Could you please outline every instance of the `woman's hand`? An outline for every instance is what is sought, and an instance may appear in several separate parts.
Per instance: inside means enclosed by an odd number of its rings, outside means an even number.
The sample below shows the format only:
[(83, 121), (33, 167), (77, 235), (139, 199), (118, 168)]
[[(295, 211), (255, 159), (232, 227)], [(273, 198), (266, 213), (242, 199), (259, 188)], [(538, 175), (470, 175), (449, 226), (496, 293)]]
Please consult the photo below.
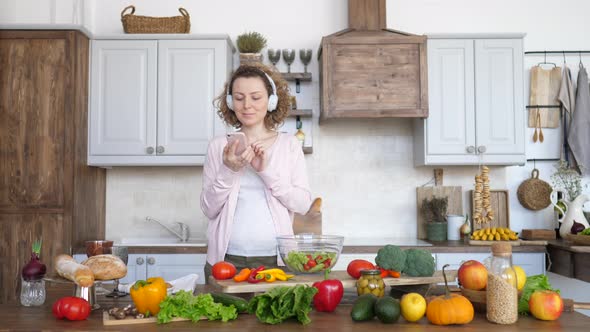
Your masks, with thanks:
[(236, 155), (236, 150), (239, 144), (239, 140), (235, 140), (232, 144), (226, 144), (223, 150), (223, 164), (235, 172), (240, 171), (243, 167), (252, 162), (255, 155), (255, 153), (251, 147), (247, 147), (245, 151), (240, 155)]
[(258, 143), (254, 143), (251, 145), (251, 149), (252, 149), (254, 153), (254, 157), (252, 159), (250, 163), (253, 169), (257, 172), (261, 172), (265, 170), (267, 166), (268, 162), (267, 156), (266, 156), (265, 152), (266, 146), (260, 142)]

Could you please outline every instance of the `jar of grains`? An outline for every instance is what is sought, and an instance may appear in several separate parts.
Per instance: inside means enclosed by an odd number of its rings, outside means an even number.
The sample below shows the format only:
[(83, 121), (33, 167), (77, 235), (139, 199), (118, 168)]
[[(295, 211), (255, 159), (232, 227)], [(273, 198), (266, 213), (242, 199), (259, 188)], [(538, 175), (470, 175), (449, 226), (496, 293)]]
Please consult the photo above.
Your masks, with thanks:
[(487, 319), (491, 322), (499, 324), (514, 324), (518, 319), (518, 296), (516, 274), (512, 265), (512, 248), (510, 244), (506, 243), (494, 243), (492, 246), (492, 257), (490, 263), (488, 274), (488, 280), (486, 292), (487, 310)]
[(385, 286), (384, 282), (381, 277), (381, 270), (362, 270), (360, 278), (356, 282), (357, 293), (359, 296), (361, 295), (370, 293), (378, 297), (384, 296), (384, 292)]

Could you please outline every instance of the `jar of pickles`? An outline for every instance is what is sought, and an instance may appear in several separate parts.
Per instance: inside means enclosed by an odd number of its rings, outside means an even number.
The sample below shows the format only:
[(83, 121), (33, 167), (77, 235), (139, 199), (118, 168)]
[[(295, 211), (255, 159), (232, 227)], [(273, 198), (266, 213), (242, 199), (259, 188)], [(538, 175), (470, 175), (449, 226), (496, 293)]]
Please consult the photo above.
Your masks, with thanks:
[(360, 278), (356, 282), (357, 293), (359, 296), (365, 294), (372, 294), (378, 297), (384, 296), (385, 284), (381, 277), (381, 270), (362, 270)]

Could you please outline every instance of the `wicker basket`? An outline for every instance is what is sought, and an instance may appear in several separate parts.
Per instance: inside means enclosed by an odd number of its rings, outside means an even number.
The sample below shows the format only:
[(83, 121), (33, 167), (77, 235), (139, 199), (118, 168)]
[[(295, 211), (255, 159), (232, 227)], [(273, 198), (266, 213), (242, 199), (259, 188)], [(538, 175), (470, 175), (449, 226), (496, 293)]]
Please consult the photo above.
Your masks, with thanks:
[[(121, 12), (121, 19), (125, 33), (190, 33), (190, 17), (187, 11), (183, 7), (179, 8), (179, 11), (183, 16), (165, 17), (153, 17), (134, 15), (135, 9), (134, 5), (130, 5)], [(126, 13), (131, 8), (131, 12), (126, 14)]]
[(539, 170), (535, 168), (532, 171), (530, 179), (524, 181), (519, 187), (517, 191), (517, 196), (522, 206), (530, 210), (537, 211), (546, 208), (551, 204), (550, 197), (552, 187), (545, 181), (538, 179), (539, 175)]
[(590, 246), (590, 235), (582, 235), (572, 234), (568, 234), (566, 238), (566, 240), (568, 240), (572, 242), (576, 245)]

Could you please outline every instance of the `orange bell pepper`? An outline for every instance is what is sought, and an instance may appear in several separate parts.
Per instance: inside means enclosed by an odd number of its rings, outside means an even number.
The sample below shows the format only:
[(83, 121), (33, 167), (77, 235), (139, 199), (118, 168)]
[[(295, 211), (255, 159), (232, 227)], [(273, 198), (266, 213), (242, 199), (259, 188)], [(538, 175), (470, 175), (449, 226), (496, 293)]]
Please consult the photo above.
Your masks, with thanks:
[(151, 315), (154, 316), (160, 311), (159, 305), (167, 295), (167, 287), (163, 278), (159, 277), (155, 277), (144, 280), (139, 280), (130, 288), (130, 295), (139, 313), (141, 313), (147, 316)]

